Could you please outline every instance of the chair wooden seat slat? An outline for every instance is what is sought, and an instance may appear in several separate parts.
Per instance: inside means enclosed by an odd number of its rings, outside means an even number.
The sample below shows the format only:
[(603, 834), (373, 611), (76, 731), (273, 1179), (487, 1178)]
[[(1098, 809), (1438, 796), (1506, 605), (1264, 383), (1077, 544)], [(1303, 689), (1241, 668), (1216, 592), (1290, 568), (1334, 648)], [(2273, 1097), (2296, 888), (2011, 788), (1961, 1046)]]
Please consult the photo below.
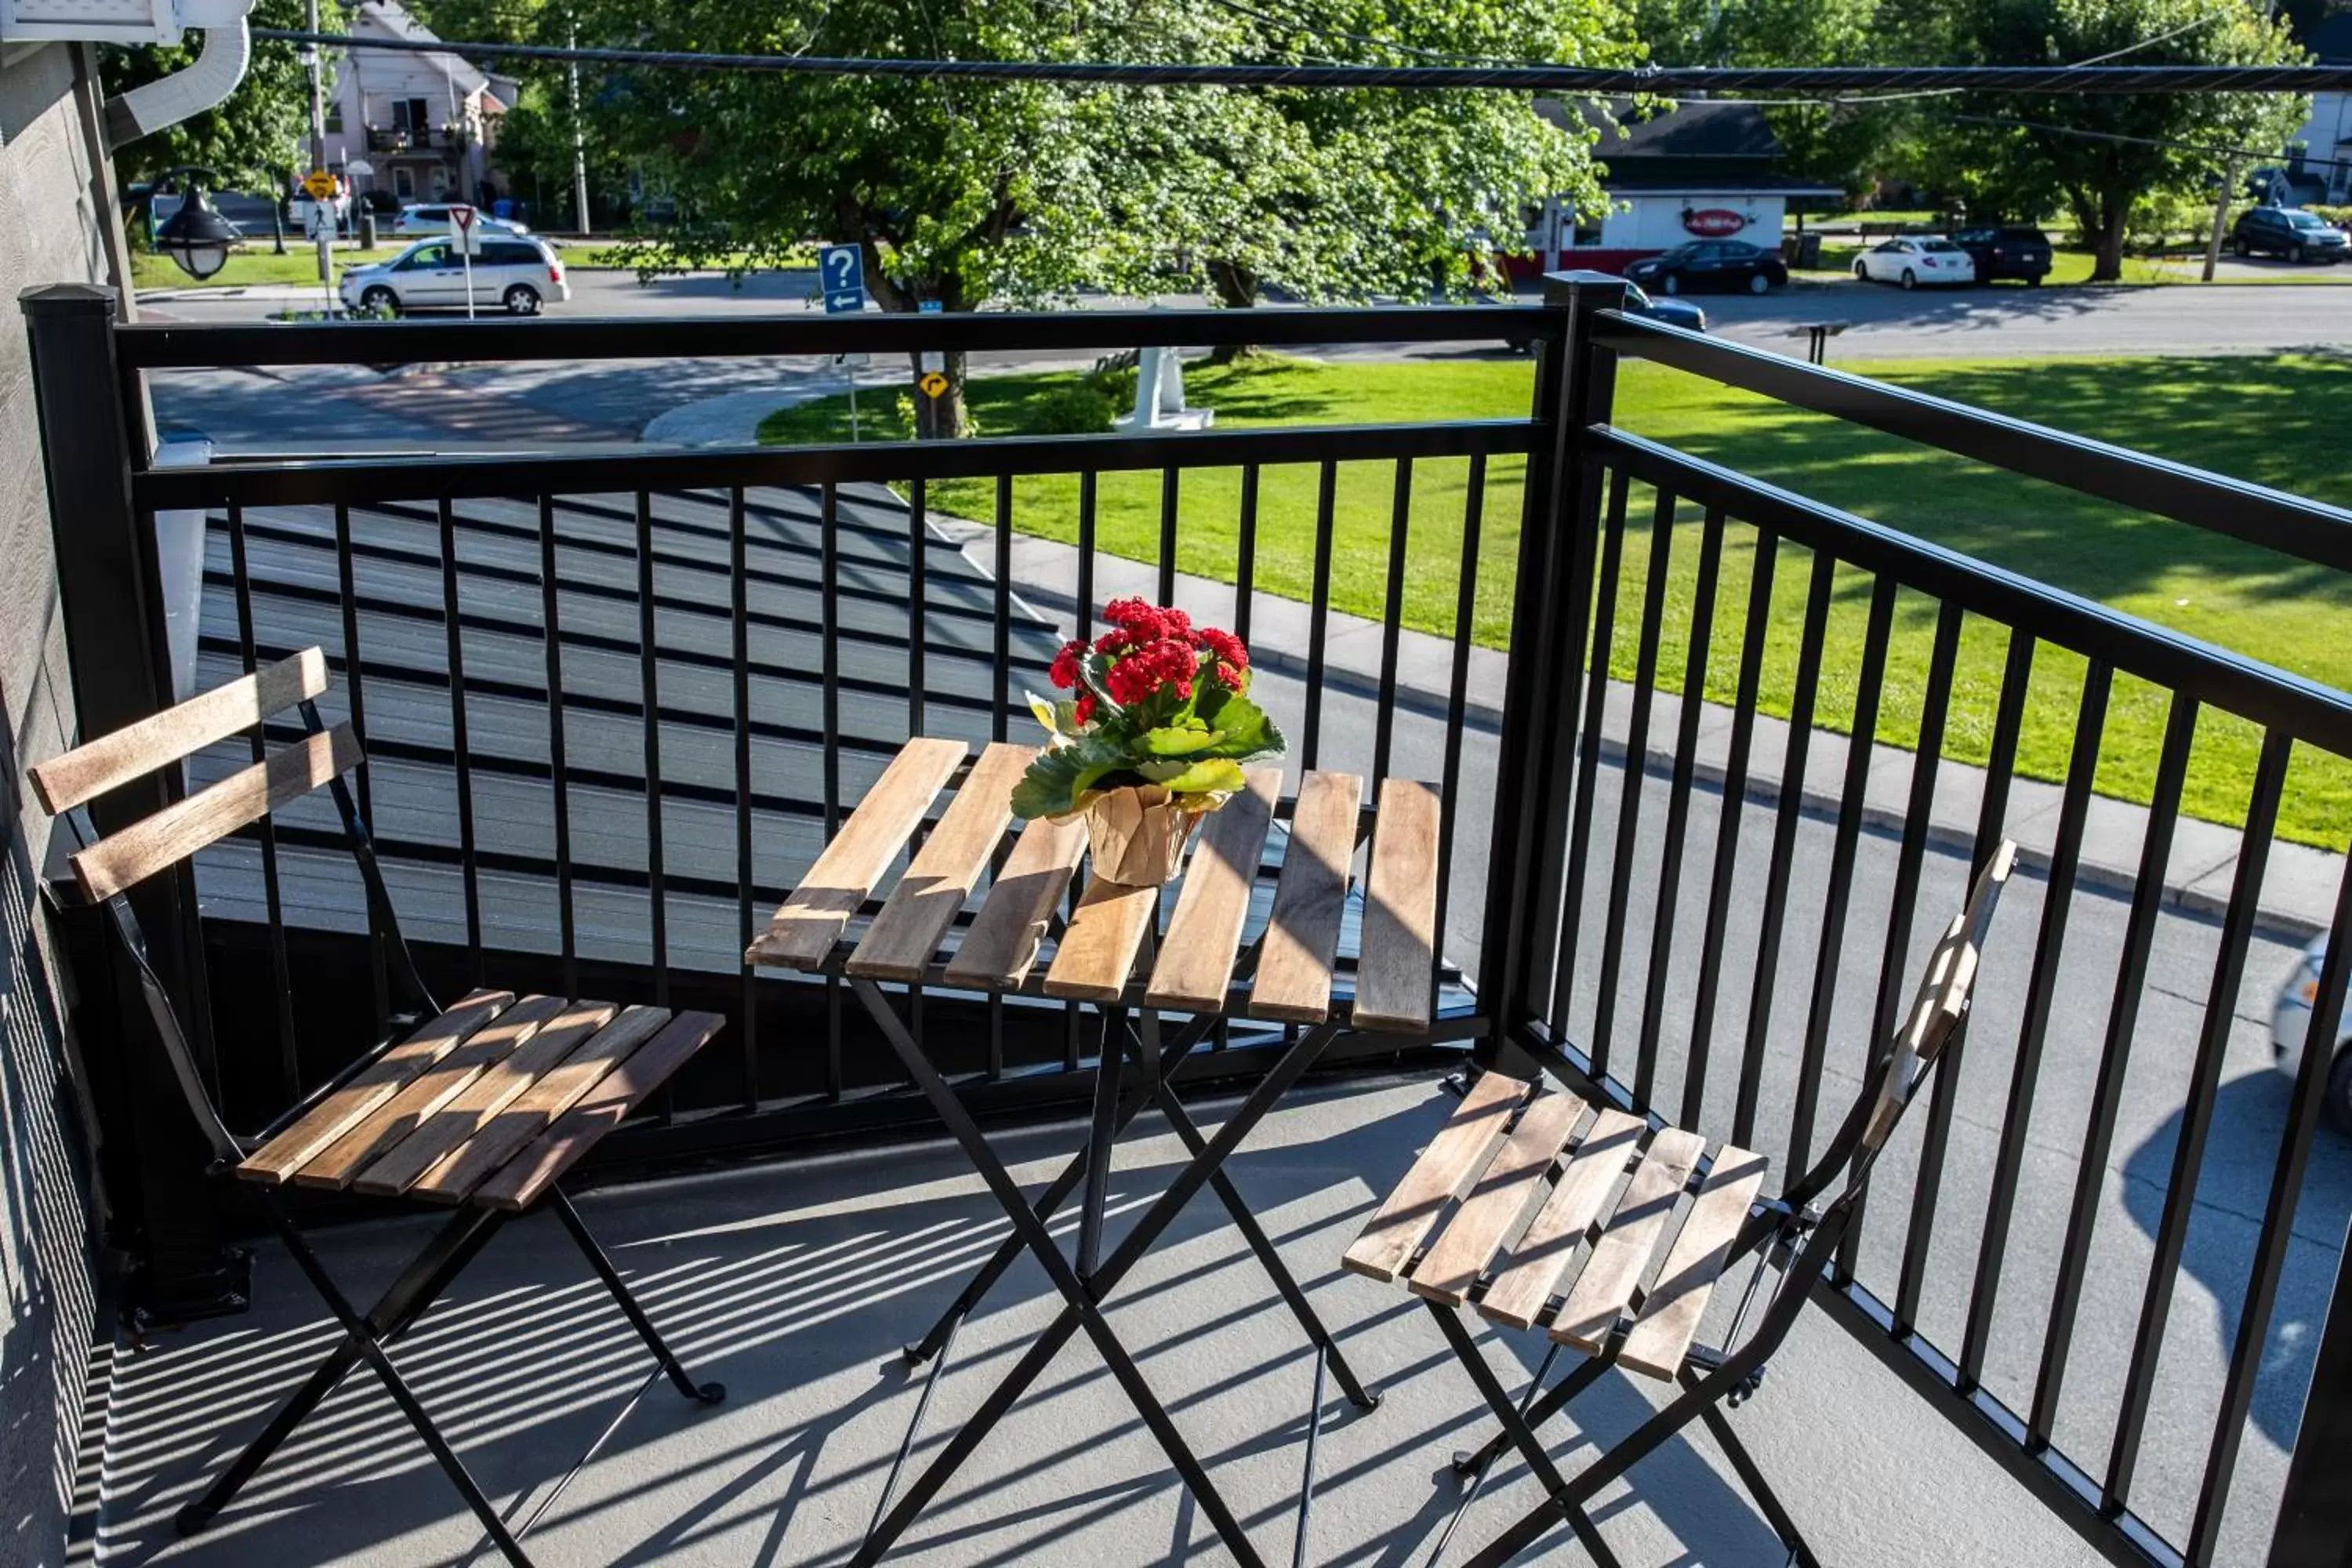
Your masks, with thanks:
[(1588, 1351), (1597, 1350), (1634, 1299), (1661, 1237), (1670, 1233), (1675, 1203), (1706, 1148), (1704, 1139), (1677, 1128), (1664, 1128), (1656, 1131), (1552, 1325), (1552, 1339)]
[(1146, 993), (1147, 1005), (1176, 1011), (1216, 1013), (1224, 1007), (1281, 780), (1279, 768), (1248, 769), (1245, 787), (1209, 817), (1191, 855), (1173, 912)]
[(1588, 1110), (1585, 1100), (1570, 1092), (1542, 1094), (1528, 1104), (1515, 1128), (1425, 1258), (1413, 1270), (1410, 1286), (1416, 1294), (1458, 1307), (1506, 1241), (1547, 1194), (1543, 1180)]
[(1612, 1108), (1601, 1110), (1571, 1152), (1570, 1161), (1542, 1207), (1512, 1248), (1509, 1258), (1477, 1304), (1483, 1316), (1521, 1330), (1532, 1327), (1553, 1294), (1574, 1252), (1622, 1179), (1646, 1125), (1638, 1118)]
[(1083, 823), (1039, 818), (1025, 825), (944, 973), (950, 984), (980, 989), (1014, 989), (1027, 981), (1044, 936), (1085, 851), (1087, 841)]
[(1419, 1033), (1429, 1027), (1433, 1000), (1436, 950), (1435, 921), (1443, 809), (1435, 788), (1406, 778), (1389, 778), (1381, 785), (1364, 901), (1357, 987), (1349, 1021), (1357, 1027)]
[(1446, 1207), (1486, 1164), (1505, 1138), (1509, 1122), (1525, 1098), (1526, 1086), (1497, 1073), (1481, 1076), (1342, 1258), (1343, 1268), (1385, 1283), (1397, 1279)]
[(751, 945), (751, 962), (807, 971), (820, 967), (891, 862), (906, 845), (934, 799), (969, 752), (967, 742), (919, 737), (907, 742), (777, 911), (768, 928)]
[(1329, 1016), (1333, 966), (1349, 885), (1362, 790), (1360, 776), (1316, 771), (1304, 775), (1293, 810), (1289, 837), (1248, 1006), (1251, 1016), (1286, 1022), (1318, 1024)]
[(984, 752), (901, 877), (845, 965), (848, 974), (874, 979), (909, 983), (919, 979), (993, 854), (1011, 818), (1011, 791), (1035, 755), (1035, 749), (996, 742)]
[(1761, 1190), (1769, 1163), (1763, 1156), (1727, 1145), (1717, 1152), (1652, 1288), (1644, 1296), (1640, 1318), (1628, 1334), (1619, 1358), (1622, 1364), (1661, 1378), (1673, 1378), (1689, 1350), (1737, 1235)]

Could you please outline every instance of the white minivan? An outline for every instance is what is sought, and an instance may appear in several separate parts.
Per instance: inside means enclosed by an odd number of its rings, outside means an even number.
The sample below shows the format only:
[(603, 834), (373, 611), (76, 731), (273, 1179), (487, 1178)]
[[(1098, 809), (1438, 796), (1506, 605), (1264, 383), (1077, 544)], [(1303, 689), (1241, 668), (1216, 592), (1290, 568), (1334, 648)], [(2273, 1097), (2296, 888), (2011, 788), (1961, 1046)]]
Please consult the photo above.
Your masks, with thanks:
[[(421, 309), (464, 309), (468, 301), (468, 267), (456, 239), (435, 237), (417, 241), (387, 262), (346, 269), (340, 281), (339, 292), (345, 308), (368, 316), (393, 316)], [(546, 242), (528, 237), (487, 236), (477, 238), (470, 268), (471, 299), (477, 310), (498, 309), (517, 316), (537, 315), (546, 304), (567, 301), (570, 292), (562, 261)]]

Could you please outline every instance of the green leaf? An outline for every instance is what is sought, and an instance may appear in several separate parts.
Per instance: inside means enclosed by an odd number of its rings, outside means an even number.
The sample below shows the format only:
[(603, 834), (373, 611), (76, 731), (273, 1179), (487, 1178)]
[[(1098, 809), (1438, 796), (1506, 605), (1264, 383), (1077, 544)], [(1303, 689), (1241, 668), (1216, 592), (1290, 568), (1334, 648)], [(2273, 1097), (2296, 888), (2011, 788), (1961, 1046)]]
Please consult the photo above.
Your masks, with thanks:
[(1209, 729), (1195, 717), (1177, 725), (1152, 729), (1142, 737), (1145, 748), (1155, 756), (1176, 757), (1187, 756), (1219, 744), (1224, 738), (1223, 731)]
[(1245, 697), (1229, 693), (1213, 718), (1219, 742), (1199, 753), (1242, 763), (1280, 756), (1287, 747), (1286, 738), (1261, 708)]
[(1049, 734), (1059, 735), (1065, 732), (1058, 721), (1058, 706), (1031, 690), (1024, 692), (1034, 716)]
[(1011, 805), (1013, 815), (1024, 820), (1066, 816), (1077, 809), (1078, 797), (1104, 775), (1129, 765), (1120, 749), (1091, 735), (1046, 748), (1034, 760), (1012, 792)]
[(1238, 763), (1224, 759), (1202, 759), (1193, 761), (1184, 771), (1173, 777), (1156, 781), (1174, 794), (1198, 794), (1216, 792), (1239, 792), (1246, 782)]

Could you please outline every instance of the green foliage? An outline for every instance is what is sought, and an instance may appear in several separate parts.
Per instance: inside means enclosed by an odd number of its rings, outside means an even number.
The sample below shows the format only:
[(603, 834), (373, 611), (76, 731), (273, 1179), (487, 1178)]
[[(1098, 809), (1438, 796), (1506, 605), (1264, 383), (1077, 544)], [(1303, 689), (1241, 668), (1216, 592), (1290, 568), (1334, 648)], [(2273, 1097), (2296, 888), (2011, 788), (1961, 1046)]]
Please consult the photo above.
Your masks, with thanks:
[[(308, 159), (310, 73), (292, 46), (257, 42), (247, 76), (225, 101), (189, 120), (127, 144), (114, 153), (118, 183), (123, 186), (151, 180), (176, 165), (212, 168), (225, 184), (279, 193), (286, 189), (294, 159)], [(194, 61), (203, 36), (192, 32), (181, 45), (104, 48), (100, 57), (100, 79), (109, 97), (186, 68)], [(256, 0), (249, 19), (254, 27), (302, 28), (306, 24), (305, 0)], [(346, 13), (338, 0), (321, 0), (320, 23), (325, 31), (341, 31)]]
[[(1634, 0), (1638, 29), (1656, 63), (1667, 66), (1701, 65), (1840, 67), (1885, 63), (1886, 33), (1894, 25), (1882, 13), (1882, 0)], [(1895, 104), (1854, 105), (1793, 104), (1769, 109), (1765, 113), (1782, 149), (1781, 164), (1792, 174), (1860, 193), (1886, 167), (1905, 130), (1906, 107)]]
[(1109, 430), (1119, 409), (1105, 388), (1091, 379), (1056, 385), (1041, 395), (1032, 414), (1031, 427), (1042, 435), (1077, 435), (1099, 433)]

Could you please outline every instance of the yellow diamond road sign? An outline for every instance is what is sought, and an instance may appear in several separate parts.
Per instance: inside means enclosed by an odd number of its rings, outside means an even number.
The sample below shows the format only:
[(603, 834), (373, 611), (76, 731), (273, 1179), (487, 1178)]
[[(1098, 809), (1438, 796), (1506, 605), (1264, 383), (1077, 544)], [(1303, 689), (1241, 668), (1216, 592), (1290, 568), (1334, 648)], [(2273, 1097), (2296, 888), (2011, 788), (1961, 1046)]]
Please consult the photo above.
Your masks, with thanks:
[(950, 384), (948, 378), (940, 373), (933, 372), (923, 375), (918, 383), (920, 389), (927, 396), (936, 399), (947, 390)]
[(302, 182), (302, 190), (313, 199), (322, 201), (331, 199), (335, 195), (337, 182), (331, 174), (322, 169), (316, 169), (310, 173)]

